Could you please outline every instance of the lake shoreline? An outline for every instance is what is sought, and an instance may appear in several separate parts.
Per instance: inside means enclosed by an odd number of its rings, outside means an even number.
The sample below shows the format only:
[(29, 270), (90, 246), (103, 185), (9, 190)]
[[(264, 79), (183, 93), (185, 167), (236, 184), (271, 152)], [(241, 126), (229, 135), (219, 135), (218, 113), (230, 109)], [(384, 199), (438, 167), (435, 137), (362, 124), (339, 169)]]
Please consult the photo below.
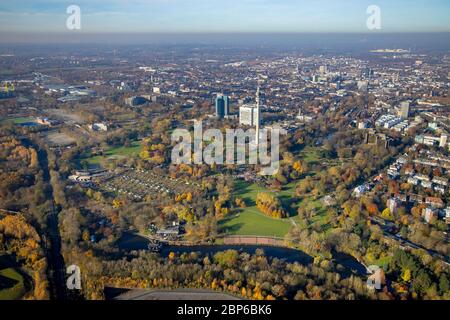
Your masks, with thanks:
[[(256, 245), (246, 244), (202, 244), (200, 245), (163, 245), (158, 254), (162, 257), (166, 257), (172, 252), (176, 254), (180, 254), (194, 252), (198, 252), (204, 255), (213, 255), (218, 252), (229, 250), (235, 250), (239, 252), (245, 252), (249, 254), (255, 254), (257, 249), (263, 249), (264, 255), (270, 258), (283, 260), (289, 263), (299, 263), (306, 266), (314, 263), (314, 257), (300, 250), (283, 246)], [(341, 273), (346, 277), (352, 274), (362, 276), (367, 274), (365, 266), (359, 262), (353, 257), (347, 254), (339, 252), (333, 252), (333, 260), (344, 268)], [(148, 250), (149, 240), (142, 236), (130, 233), (125, 233), (118, 242), (118, 245), (121, 250), (128, 251)]]

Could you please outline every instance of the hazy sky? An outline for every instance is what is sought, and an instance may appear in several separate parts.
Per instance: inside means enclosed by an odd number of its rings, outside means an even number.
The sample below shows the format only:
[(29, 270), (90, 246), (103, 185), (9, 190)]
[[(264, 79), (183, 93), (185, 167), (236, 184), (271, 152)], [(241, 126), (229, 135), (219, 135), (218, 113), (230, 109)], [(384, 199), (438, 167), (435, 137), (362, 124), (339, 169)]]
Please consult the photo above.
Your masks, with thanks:
[(78, 5), (82, 12), (82, 32), (370, 32), (365, 25), (368, 17), (366, 10), (369, 5), (377, 5), (381, 8), (382, 32), (450, 32), (450, 0), (269, 0), (70, 0), (0, 0), (0, 33), (11, 32), (74, 32), (66, 29), (67, 7), (73, 4)]

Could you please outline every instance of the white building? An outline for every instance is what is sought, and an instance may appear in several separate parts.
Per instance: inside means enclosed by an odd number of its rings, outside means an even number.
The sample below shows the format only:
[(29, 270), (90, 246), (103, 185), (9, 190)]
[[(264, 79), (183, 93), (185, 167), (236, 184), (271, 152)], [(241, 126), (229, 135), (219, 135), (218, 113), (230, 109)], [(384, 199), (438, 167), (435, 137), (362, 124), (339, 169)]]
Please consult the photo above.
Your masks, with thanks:
[(422, 214), (424, 219), (427, 223), (430, 223), (436, 219), (437, 215), (437, 211), (431, 208), (426, 208), (424, 209)]
[(370, 191), (370, 186), (368, 184), (364, 184), (357, 187), (353, 190), (353, 194), (358, 198), (362, 196), (362, 195), (368, 191)]
[(95, 131), (108, 131), (108, 126), (106, 124), (102, 123), (95, 123), (93, 124), (88, 126), (90, 130)]
[(74, 182), (78, 182), (85, 183), (89, 182), (93, 179), (92, 178), (91, 176), (86, 176), (72, 175), (68, 177), (69, 180)]
[(450, 207), (448, 207), (444, 210), (445, 212), (445, 220), (449, 225), (450, 221)]
[(369, 122), (365, 121), (362, 121), (358, 123), (358, 129), (367, 129), (369, 125)]
[[(239, 121), (241, 125), (254, 126), (256, 126), (257, 121), (258, 117), (257, 115), (258, 111), (256, 105), (244, 105), (239, 108)], [(261, 115), (259, 118), (261, 123)]]
[(387, 206), (392, 214), (396, 214), (397, 212), (397, 210), (401, 204), (399, 200), (395, 198), (389, 198), (387, 202)]
[(408, 183), (414, 185), (418, 185), (419, 181), (419, 180), (413, 177), (409, 177), (407, 181)]
[(421, 184), (424, 188), (432, 188), (432, 183), (429, 181), (422, 181)]
[(441, 136), (439, 145), (441, 148), (445, 148), (447, 144), (448, 138), (448, 136), (444, 134), (442, 135)]
[(433, 183), (445, 186), (448, 186), (448, 179), (444, 177), (436, 177), (438, 176), (434, 177), (432, 181)]
[(400, 107), (398, 113), (399, 117), (400, 117), (403, 119), (408, 119), (410, 115), (410, 102), (408, 101), (403, 101), (400, 105)]

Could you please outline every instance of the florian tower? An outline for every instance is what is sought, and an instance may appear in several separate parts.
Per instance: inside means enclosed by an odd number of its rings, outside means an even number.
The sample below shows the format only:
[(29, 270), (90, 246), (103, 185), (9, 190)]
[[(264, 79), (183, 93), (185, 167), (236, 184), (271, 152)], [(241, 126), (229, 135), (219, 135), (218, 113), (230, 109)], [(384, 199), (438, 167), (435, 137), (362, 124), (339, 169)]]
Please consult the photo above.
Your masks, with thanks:
[(260, 108), (261, 101), (260, 90), (260, 85), (258, 84), (256, 95), (256, 115), (255, 119), (256, 131), (256, 143), (257, 147), (259, 145), (260, 137), (260, 117), (261, 113)]

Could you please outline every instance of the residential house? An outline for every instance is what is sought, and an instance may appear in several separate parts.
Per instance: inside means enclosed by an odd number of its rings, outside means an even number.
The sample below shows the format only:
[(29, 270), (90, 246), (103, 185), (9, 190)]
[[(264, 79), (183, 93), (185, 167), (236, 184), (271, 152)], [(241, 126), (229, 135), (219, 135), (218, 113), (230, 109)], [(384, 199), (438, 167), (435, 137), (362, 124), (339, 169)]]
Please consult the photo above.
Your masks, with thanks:
[(430, 205), (435, 208), (444, 208), (444, 203), (442, 199), (441, 198), (433, 197), (426, 197), (425, 202), (426, 204)]

